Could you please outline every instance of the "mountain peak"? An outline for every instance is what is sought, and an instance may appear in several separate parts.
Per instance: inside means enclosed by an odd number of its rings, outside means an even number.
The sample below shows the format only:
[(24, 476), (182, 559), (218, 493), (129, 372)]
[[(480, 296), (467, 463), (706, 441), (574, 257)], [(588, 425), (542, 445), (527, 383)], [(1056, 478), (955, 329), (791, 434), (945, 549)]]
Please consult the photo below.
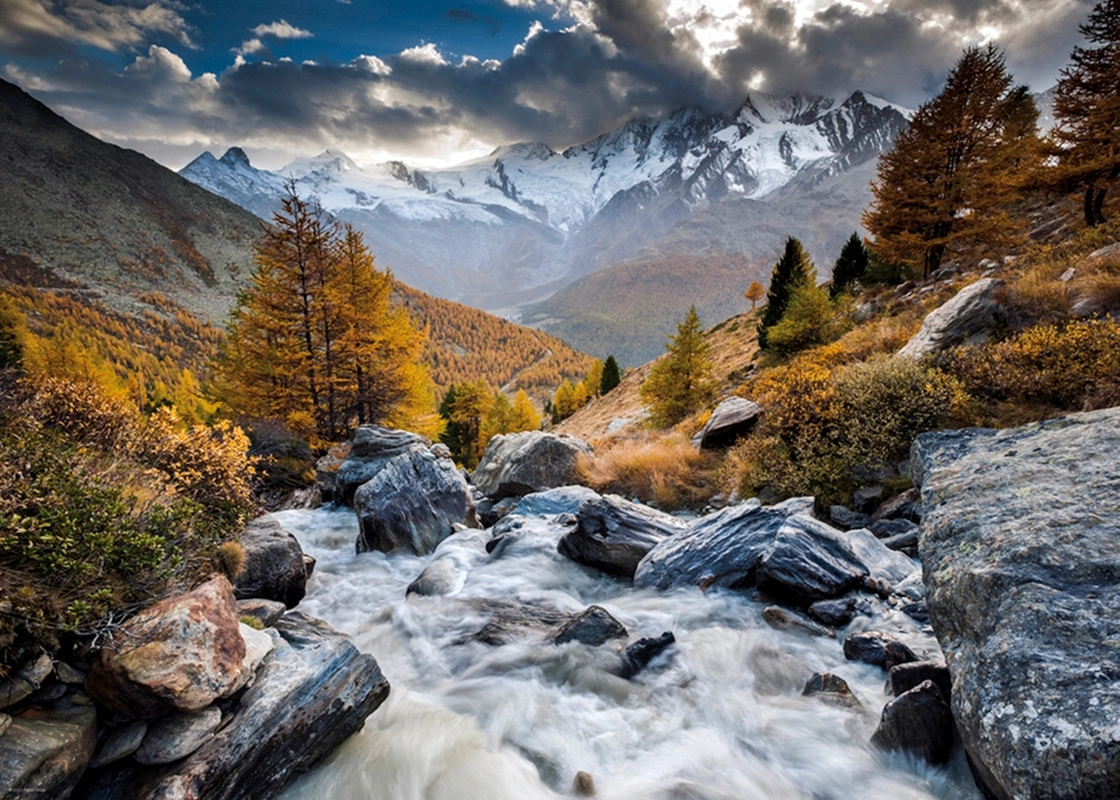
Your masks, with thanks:
[(251, 167), (250, 161), (246, 153), (240, 147), (235, 146), (228, 148), (219, 161), (220, 163), (232, 167), (240, 165), (247, 167)]

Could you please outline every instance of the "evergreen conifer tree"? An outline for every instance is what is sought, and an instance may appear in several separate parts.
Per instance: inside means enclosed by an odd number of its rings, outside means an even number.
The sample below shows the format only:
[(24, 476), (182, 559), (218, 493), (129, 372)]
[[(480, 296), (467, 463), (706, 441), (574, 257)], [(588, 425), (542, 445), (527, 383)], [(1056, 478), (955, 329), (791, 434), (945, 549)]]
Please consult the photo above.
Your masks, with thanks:
[(858, 233), (853, 232), (842, 248), (832, 271), (832, 281), (830, 289), (831, 298), (835, 298), (848, 289), (857, 281), (864, 277), (868, 267), (869, 261), (868, 253)]
[(621, 383), (621, 371), (616, 358), (609, 354), (604, 364), (599, 393), (603, 396)]
[(1076, 46), (1071, 55), (1071, 65), (1061, 72), (1054, 102), (1054, 113), (1057, 123), (1053, 135), (1059, 145), (1059, 170), (1068, 183), (1082, 186), (1084, 193), (1084, 216), (1086, 224), (1092, 227), (1104, 222), (1104, 201), (1111, 184), (1120, 178), (1120, 0), (1102, 0), (1092, 10), (1079, 29), (1091, 47)]
[(698, 315), (693, 305), (666, 345), (667, 355), (653, 364), (649, 376), (639, 389), (642, 401), (650, 411), (652, 424), (658, 427), (667, 427), (675, 424), (702, 407), (714, 401), (717, 384), (712, 375), (713, 366), (710, 356), (710, 344), (705, 340)]
[(767, 330), (780, 321), (786, 310), (791, 294), (796, 286), (815, 284), (815, 267), (799, 240), (791, 236), (787, 240), (783, 254), (773, 268), (767, 298), (767, 304), (762, 313), (758, 328), (758, 341), (761, 348), (767, 347)]

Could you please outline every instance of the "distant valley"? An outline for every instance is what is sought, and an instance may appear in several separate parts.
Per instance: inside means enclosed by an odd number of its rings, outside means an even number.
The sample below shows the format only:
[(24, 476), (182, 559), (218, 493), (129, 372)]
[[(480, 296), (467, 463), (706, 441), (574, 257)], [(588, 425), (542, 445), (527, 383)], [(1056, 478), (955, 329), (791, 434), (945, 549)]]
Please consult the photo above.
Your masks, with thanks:
[(179, 174), (265, 218), (272, 213), (289, 180), (303, 196), (316, 196), (326, 210), (361, 229), (378, 260), (404, 282), (427, 292), (516, 318), (554, 333), (595, 356), (616, 353), (625, 364), (639, 364), (660, 352), (664, 336), (694, 303), (708, 325), (745, 310), (742, 292), (753, 279), (764, 282), (786, 235), (801, 237), (825, 278), (841, 243), (857, 228), (877, 157), (907, 124), (904, 110), (857, 91), (845, 99), (751, 95), (736, 114), (725, 115), (687, 108), (664, 119), (637, 119), (591, 141), (557, 153), (541, 143), (501, 147), (485, 158), (441, 170), (418, 170), (397, 161), (363, 168), (341, 153), (327, 152), (272, 172), (254, 168), (242, 150), (233, 147), (220, 158), (204, 152)]

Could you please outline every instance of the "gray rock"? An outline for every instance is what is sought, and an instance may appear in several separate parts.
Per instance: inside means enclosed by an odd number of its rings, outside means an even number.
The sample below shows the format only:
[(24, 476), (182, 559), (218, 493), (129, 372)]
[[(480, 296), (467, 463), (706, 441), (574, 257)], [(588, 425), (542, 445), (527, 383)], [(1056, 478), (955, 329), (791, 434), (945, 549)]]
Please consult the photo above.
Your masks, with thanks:
[(621, 654), (619, 675), (624, 678), (631, 679), (644, 669), (655, 659), (675, 643), (675, 636), (670, 632), (665, 632), (658, 638), (642, 638), (628, 646)]
[(843, 649), (845, 658), (881, 667), (888, 671), (897, 665), (917, 661), (917, 657), (909, 647), (894, 634), (878, 631), (856, 633), (849, 635), (844, 642)]
[(761, 407), (756, 403), (740, 397), (729, 397), (718, 404), (706, 425), (692, 438), (692, 443), (698, 450), (730, 447), (739, 438), (748, 434), (756, 427), (761, 413)]
[(883, 486), (879, 485), (874, 485), (857, 488), (853, 493), (853, 505), (855, 510), (860, 513), (870, 514), (875, 511), (882, 501), (885, 490)]
[(175, 764), (147, 767), (120, 761), (100, 771), (87, 793), (88, 797), (115, 800), (247, 800), (274, 796), (296, 776), (314, 766), (363, 725), (365, 718), (383, 703), (390, 688), (372, 656), (360, 653), (348, 639), (322, 622), (291, 611), (270, 632), (277, 644), (261, 665), (254, 685), (245, 691), (230, 719), (201, 748)]
[(576, 528), (562, 537), (557, 548), (559, 552), (576, 562), (627, 578), (632, 578), (639, 562), (656, 545), (665, 539), (683, 531), (687, 526), (686, 522), (643, 505), (630, 502), (618, 496), (610, 495), (583, 502), (576, 515)]
[(760, 558), (756, 583), (761, 590), (805, 604), (838, 596), (859, 585), (868, 577), (868, 570), (850, 544), (845, 534), (817, 520), (802, 514), (795, 514), (784, 521), (776, 533), (773, 541)]
[(452, 461), (437, 458), (428, 448), (399, 455), (385, 462), (373, 478), (360, 486), (354, 494), (353, 503), (361, 528), (356, 544), (357, 552), (373, 550), (388, 552), (402, 550), (419, 555), (431, 553), (440, 542), (452, 533), (454, 524), (474, 524), (474, 511), (467, 483)]
[(903, 553), (910, 557), (916, 557), (917, 553), (919, 534), (919, 530), (916, 525), (911, 530), (881, 540), (883, 545), (889, 549)]
[(485, 644), (499, 646), (526, 639), (554, 638), (560, 629), (572, 622), (576, 615), (554, 609), (513, 600), (491, 598), (467, 601), (467, 607), (486, 616), (487, 620), (473, 638)]
[(857, 600), (853, 597), (845, 597), (832, 600), (818, 601), (809, 605), (807, 611), (809, 616), (826, 625), (837, 627), (846, 626), (856, 615), (858, 608)]
[(995, 795), (1003, 797), (1083, 798), (1120, 796), (1120, 730), (1117, 726), (1120, 689), (1116, 642), (1120, 641), (1120, 461), (1120, 407), (1002, 431), (964, 431), (920, 435), (911, 453), (920, 471), (924, 516), (920, 541), (931, 620), (952, 674), (952, 706), (965, 748)]
[(421, 573), (406, 589), (406, 595), (416, 594), (422, 596), (445, 596), (453, 594), (462, 588), (471, 569), (487, 556), (486, 545), (488, 537), (486, 532), (474, 529), (465, 529), (454, 533), (438, 545), (433, 556)]
[(72, 706), (67, 708), (31, 709), (12, 717), (8, 729), (0, 738), (0, 798), (39, 798), (43, 800), (68, 797), (86, 769), (96, 745), (96, 711), (90, 706)]
[(882, 502), (872, 514), (873, 529), (874, 524), (882, 520), (908, 520), (915, 523), (920, 522), (921, 516), (921, 502), (917, 488), (910, 488)]
[(683, 532), (664, 540), (649, 551), (635, 570), (634, 583), (636, 588), (668, 589), (683, 585), (741, 588), (753, 586), (760, 559), (788, 515), (784, 511), (760, 506), (735, 506), (703, 517)]
[(184, 713), (172, 713), (159, 718), (150, 723), (143, 741), (133, 756), (138, 763), (146, 765), (167, 764), (185, 757), (194, 752), (210, 739), (221, 723), (222, 713), (216, 706), (209, 706), (196, 712)]
[(831, 522), (838, 528), (842, 530), (849, 530), (867, 527), (871, 520), (869, 515), (854, 511), (843, 505), (831, 505), (829, 516)]
[(242, 623), (238, 626), (246, 647), (245, 656), (242, 661), (241, 674), (237, 680), (221, 697), (226, 698), (231, 697), (246, 686), (250, 685), (255, 678), (256, 672), (266, 656), (274, 648), (275, 644), (271, 636), (248, 625)]
[(476, 504), (476, 511), (480, 524), (484, 527), (491, 527), (508, 514), (514, 511), (518, 505), (519, 497), (508, 497), (495, 501), (491, 498), (483, 496)]
[(763, 620), (771, 627), (777, 630), (792, 631), (798, 631), (814, 636), (830, 638), (836, 638), (835, 632), (795, 612), (776, 606), (766, 606), (762, 612)]
[(861, 704), (852, 692), (846, 681), (842, 678), (830, 673), (814, 673), (812, 677), (808, 680), (802, 692), (802, 696), (812, 696), (834, 705), (851, 708), (861, 708)]
[(523, 516), (554, 516), (562, 514), (576, 515), (585, 502), (598, 499), (601, 495), (586, 487), (574, 485), (555, 488), (522, 496), (514, 511)]
[(237, 601), (237, 608), (239, 617), (252, 617), (258, 619), (265, 628), (273, 626), (277, 620), (281, 618), (288, 608), (283, 602), (256, 598)]
[(888, 675), (888, 691), (895, 696), (899, 696), (928, 680), (933, 681), (941, 692), (943, 698), (947, 700), (951, 697), (951, 679), (949, 671), (944, 661), (917, 661), (897, 665), (891, 668)]
[(245, 551), (245, 562), (234, 582), (234, 594), (237, 599), (259, 598), (281, 602), (288, 608), (295, 607), (305, 594), (308, 572), (304, 562), (302, 549), (294, 536), (283, 529), (270, 514), (256, 519), (249, 523), (239, 540)]
[(910, 534), (916, 535), (919, 527), (916, 523), (908, 519), (879, 519), (871, 522), (868, 528), (875, 536), (881, 539), (887, 539)]
[(52, 661), (49, 655), (43, 654), (36, 659), (25, 664), (11, 676), (0, 681), (0, 709), (12, 706), (26, 699), (42, 685), (52, 671)]
[(600, 606), (592, 605), (560, 628), (553, 640), (558, 645), (573, 641), (577, 641), (590, 646), (598, 646), (611, 639), (628, 637), (628, 633), (625, 627), (607, 611)]
[[(879, 725), (871, 739), (872, 744), (884, 750), (899, 750), (911, 753), (934, 765), (946, 762), (951, 754), (953, 738), (953, 718), (949, 707), (937, 686), (931, 681), (927, 680), (891, 701), (884, 707)], [(1032, 797), (1044, 796), (1035, 792)]]
[(355, 491), (363, 484), (374, 478), (389, 461), (401, 455), (413, 452), (430, 451), (430, 443), (426, 438), (414, 433), (371, 425), (358, 426), (354, 432), (346, 458), (334, 474), (334, 489), (331, 497), (337, 505), (352, 506)]
[(477, 468), (471, 476), (471, 483), (483, 494), (496, 500), (508, 496), (519, 496), (576, 483), (576, 467), (577, 457), (581, 454), (591, 455), (594, 450), (585, 442), (571, 435), (530, 431), (494, 436), (489, 442)]
[(1001, 280), (990, 278), (983, 278), (963, 288), (950, 300), (930, 313), (925, 319), (919, 331), (897, 352), (901, 357), (918, 358), (969, 341), (978, 341), (993, 328), (1002, 310), (997, 294), (1004, 284)]
[(887, 546), (886, 542), (880, 540), (867, 530), (854, 530), (847, 533), (847, 542), (868, 571), (870, 580), (874, 582), (874, 586), (878, 591), (884, 584), (892, 588), (920, 570), (920, 565), (909, 557)]
[(110, 764), (127, 757), (136, 751), (144, 741), (148, 728), (148, 724), (140, 719), (113, 728), (109, 728), (105, 730), (89, 765), (90, 769), (96, 769)]
[(70, 685), (81, 685), (84, 681), (86, 671), (78, 669), (62, 661), (56, 661), (54, 664), (54, 672), (60, 682)]

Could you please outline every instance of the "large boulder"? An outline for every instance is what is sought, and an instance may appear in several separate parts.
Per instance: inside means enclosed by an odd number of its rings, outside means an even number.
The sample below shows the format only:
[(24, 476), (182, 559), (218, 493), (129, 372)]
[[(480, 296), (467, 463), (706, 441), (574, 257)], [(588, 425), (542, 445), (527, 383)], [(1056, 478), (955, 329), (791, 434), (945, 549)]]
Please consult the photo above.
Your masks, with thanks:
[(761, 407), (755, 402), (739, 397), (729, 397), (718, 405), (705, 425), (692, 439), (692, 444), (699, 450), (729, 447), (739, 438), (751, 432), (757, 424), (761, 413)]
[(283, 602), (288, 609), (297, 605), (304, 595), (309, 574), (301, 547), (294, 536), (283, 529), (273, 517), (266, 515), (249, 523), (239, 540), (245, 552), (244, 564), (234, 580), (234, 594), (238, 600), (254, 598)]
[(130, 718), (151, 719), (173, 710), (190, 711), (201, 709), (226, 693), (240, 679), (246, 647), (239, 628), (238, 612), (231, 585), (224, 577), (217, 577), (186, 594), (156, 603), (126, 622), (99, 651), (85, 680), (86, 692), (107, 708)]
[[(325, 497), (329, 493), (336, 505), (350, 506), (357, 488), (375, 477), (388, 462), (403, 454), (428, 450), (431, 444), (427, 439), (415, 433), (372, 425), (363, 425), (355, 429), (344, 461), (336, 467), (332, 464), (325, 471), (323, 491)], [(333, 469), (333, 479), (329, 475)]]
[(361, 527), (356, 544), (358, 552), (373, 550), (388, 552), (403, 550), (419, 555), (431, 553), (439, 543), (452, 533), (456, 524), (475, 525), (474, 507), (466, 480), (450, 458), (438, 457), (430, 448), (406, 451), (386, 461), (372, 478), (360, 486), (354, 494), (353, 503)]
[(47, 709), (32, 707), (12, 717), (6, 732), (0, 734), (0, 798), (32, 798), (44, 800), (68, 797), (88, 766), (96, 745), (96, 712), (91, 706), (73, 705), (66, 707)]
[(494, 436), (489, 442), (478, 466), (470, 480), (481, 494), (496, 499), (511, 496), (518, 496), (575, 483), (577, 478), (576, 467), (577, 459), (580, 454), (592, 455), (593, 449), (585, 442), (571, 435), (531, 431)]
[(774, 595), (805, 604), (838, 596), (860, 585), (868, 575), (868, 569), (859, 559), (849, 543), (845, 534), (807, 515), (795, 514), (785, 520), (775, 533), (773, 540), (760, 557), (756, 582), (759, 588)]
[(919, 331), (898, 352), (899, 356), (918, 358), (970, 341), (978, 341), (991, 331), (999, 317), (1002, 307), (998, 299), (998, 293), (1003, 285), (1002, 281), (992, 278), (984, 278), (964, 287), (950, 300), (927, 315)]
[(1065, 798), (1120, 797), (1120, 686), (1116, 643), (1120, 641), (1120, 478), (1120, 407), (1002, 431), (939, 432), (921, 435), (912, 452), (925, 506), (919, 545), (924, 570), (930, 618), (952, 676), (952, 707), (964, 745), (991, 792), (998, 797)]
[(788, 516), (785, 511), (766, 507), (742, 505), (728, 508), (703, 517), (686, 530), (655, 545), (638, 564), (634, 576), (635, 588), (669, 589), (683, 585), (741, 588), (752, 586), (762, 557)]
[(577, 562), (623, 577), (632, 578), (639, 562), (656, 544), (686, 528), (688, 523), (675, 517), (612, 495), (584, 501), (576, 514), (576, 527), (560, 540), (558, 547), (560, 553)]
[(379, 707), (389, 694), (389, 685), (372, 656), (360, 653), (348, 639), (322, 622), (291, 611), (277, 623), (273, 634), (277, 645), (259, 668), (254, 685), (245, 691), (228, 721), (187, 758), (169, 765), (143, 767), (129, 761), (116, 763), (100, 772), (87, 793), (88, 797), (109, 800), (240, 800), (275, 796), (298, 775), (315, 765), (362, 727), (367, 716)]

